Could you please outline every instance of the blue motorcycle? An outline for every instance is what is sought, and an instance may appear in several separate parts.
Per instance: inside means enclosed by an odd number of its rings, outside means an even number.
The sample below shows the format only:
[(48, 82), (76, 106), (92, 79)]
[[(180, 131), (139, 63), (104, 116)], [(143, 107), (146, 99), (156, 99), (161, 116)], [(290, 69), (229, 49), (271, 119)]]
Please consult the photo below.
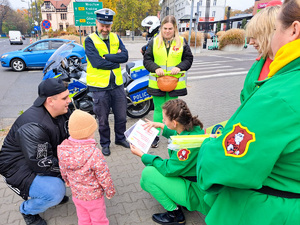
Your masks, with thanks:
[[(43, 80), (50, 78), (55, 78), (59, 77), (68, 84), (68, 89), (70, 93), (69, 97), (70, 97), (72, 101), (69, 106), (70, 110), (79, 109), (93, 114), (93, 105), (92, 94), (86, 84), (86, 67), (81, 63), (81, 59), (69, 57), (70, 54), (74, 45), (72, 40), (57, 49), (47, 62), (43, 71), (44, 75)], [(141, 60), (139, 61), (131, 62), (126, 64), (126, 68), (122, 69), (122, 73), (127, 100), (127, 115), (132, 118), (141, 118), (148, 114), (150, 110), (154, 109), (152, 98), (147, 92), (149, 77), (149, 72), (144, 67)]]

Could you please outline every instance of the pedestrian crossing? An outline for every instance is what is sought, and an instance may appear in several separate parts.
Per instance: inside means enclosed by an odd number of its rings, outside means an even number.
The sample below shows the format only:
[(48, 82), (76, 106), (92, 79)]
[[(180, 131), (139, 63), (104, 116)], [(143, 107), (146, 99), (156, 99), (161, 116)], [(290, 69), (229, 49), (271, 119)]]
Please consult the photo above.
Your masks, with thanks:
[(187, 73), (187, 80), (195, 80), (215, 78), (230, 76), (246, 76), (251, 66), (255, 62), (255, 57), (248, 57), (242, 58), (234, 57), (214, 56), (207, 59), (195, 59), (190, 69)]

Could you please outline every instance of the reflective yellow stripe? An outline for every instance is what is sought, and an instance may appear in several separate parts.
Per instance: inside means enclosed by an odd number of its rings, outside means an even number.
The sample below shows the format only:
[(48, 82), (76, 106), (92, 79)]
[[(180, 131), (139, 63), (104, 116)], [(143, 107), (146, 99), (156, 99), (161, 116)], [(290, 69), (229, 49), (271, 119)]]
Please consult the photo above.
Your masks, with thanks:
[[(103, 88), (107, 87), (109, 83), (111, 70), (107, 70), (94, 68), (93, 67), (87, 57), (87, 85), (90, 86)], [(105, 43), (100, 39), (96, 33), (93, 33), (88, 36), (92, 39), (92, 40), (101, 57), (102, 57), (106, 54), (115, 54), (118, 52), (119, 46), (119, 41), (118, 36), (114, 33), (110, 33), (109, 37), (110, 47), (110, 53)], [(121, 66), (119, 68), (112, 70), (115, 76), (115, 83), (120, 86), (123, 82), (123, 80), (121, 70)]]
[[(158, 38), (156, 37), (153, 42), (153, 50), (154, 62), (158, 65), (166, 72), (170, 71), (173, 67), (177, 66), (181, 61), (183, 52), (183, 47), (184, 39), (180, 36), (181, 44), (180, 48), (176, 48), (176, 42), (173, 40), (170, 47), (169, 52), (169, 54), (167, 54), (167, 50), (164, 43), (163, 44), (163, 45), (158, 48)], [(186, 88), (185, 75), (186, 74), (179, 74), (173, 76), (179, 79), (176, 87), (175, 90), (183, 89)], [(149, 80), (149, 87), (155, 89), (159, 89), (157, 85), (157, 83), (156, 79), (152, 79), (150, 73)]]

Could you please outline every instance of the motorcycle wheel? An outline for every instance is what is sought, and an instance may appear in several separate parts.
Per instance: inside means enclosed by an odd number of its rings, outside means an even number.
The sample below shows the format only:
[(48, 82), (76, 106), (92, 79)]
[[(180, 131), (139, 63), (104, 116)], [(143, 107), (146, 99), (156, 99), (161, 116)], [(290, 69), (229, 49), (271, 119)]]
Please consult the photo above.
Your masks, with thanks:
[(136, 105), (134, 105), (132, 104), (127, 107), (127, 116), (131, 117), (132, 118), (141, 118), (148, 114), (151, 109), (153, 109), (153, 103), (152, 99), (145, 101)]

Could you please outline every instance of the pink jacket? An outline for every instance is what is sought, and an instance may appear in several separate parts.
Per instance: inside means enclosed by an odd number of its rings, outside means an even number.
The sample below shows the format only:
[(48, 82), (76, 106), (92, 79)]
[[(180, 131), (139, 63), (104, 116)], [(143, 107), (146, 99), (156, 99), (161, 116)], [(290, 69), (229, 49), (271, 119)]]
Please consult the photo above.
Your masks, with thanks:
[(110, 198), (114, 196), (115, 192), (114, 186), (111, 177), (106, 161), (100, 149), (96, 148), (96, 143), (94, 139), (81, 140), (77, 140), (70, 137), (66, 139), (58, 146), (58, 156), (60, 169), (62, 177), (65, 181), (67, 186), (71, 186), (72, 196), (78, 199), (87, 201), (100, 198), (106, 193), (107, 198)]

